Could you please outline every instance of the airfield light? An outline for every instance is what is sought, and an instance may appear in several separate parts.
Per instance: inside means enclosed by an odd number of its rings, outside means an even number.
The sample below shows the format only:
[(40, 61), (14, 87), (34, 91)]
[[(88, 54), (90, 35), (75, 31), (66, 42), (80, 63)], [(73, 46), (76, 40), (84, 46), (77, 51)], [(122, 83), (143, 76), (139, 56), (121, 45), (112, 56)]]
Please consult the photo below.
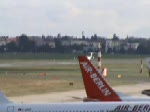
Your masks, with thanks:
[(122, 75), (120, 74), (118, 74), (118, 78), (122, 78)]

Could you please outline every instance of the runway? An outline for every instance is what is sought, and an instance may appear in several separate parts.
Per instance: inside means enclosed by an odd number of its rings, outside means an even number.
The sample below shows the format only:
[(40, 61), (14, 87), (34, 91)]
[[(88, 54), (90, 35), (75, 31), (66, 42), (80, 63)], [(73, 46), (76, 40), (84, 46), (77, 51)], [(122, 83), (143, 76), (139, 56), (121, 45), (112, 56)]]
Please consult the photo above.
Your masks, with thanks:
[(78, 62), (76, 61), (66, 61), (68, 62), (62, 61), (54, 61), (56, 60), (48, 61), (39, 60), (37, 61), (25, 61), (27, 62), (24, 61), (20, 62), (16, 62), (2, 63), (1, 62), (0, 67), (27, 67), (32, 66), (30, 67), (35, 66), (42, 66), (57, 65), (71, 65), (78, 64)]
[[(23, 96), (13, 97), (9, 97), (10, 100), (16, 103), (40, 103), (57, 102), (81, 102), (82, 100), (82, 98), (86, 97), (86, 95), (85, 90), (71, 90), (73, 91), (60, 92), (56, 92), (41, 94), (35, 94)], [(113, 87), (114, 90), (120, 92), (124, 93), (125, 94), (137, 97), (149, 97), (144, 95), (143, 94), (142, 96), (141, 91), (145, 89), (149, 89), (150, 87), (150, 83), (143, 83), (141, 84), (131, 85), (127, 85), (117, 86)]]

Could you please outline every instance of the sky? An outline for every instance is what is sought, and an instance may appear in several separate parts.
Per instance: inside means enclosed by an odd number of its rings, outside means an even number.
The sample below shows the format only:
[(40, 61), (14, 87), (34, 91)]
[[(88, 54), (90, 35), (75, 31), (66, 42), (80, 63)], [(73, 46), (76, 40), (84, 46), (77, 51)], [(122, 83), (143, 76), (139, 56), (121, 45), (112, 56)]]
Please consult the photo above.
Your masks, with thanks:
[(62, 36), (65, 35), (77, 37), (82, 37), (82, 32), (83, 30), (86, 37), (96, 34), (99, 36), (104, 36), (108, 38), (112, 38), (114, 33), (121, 38), (126, 38), (128, 34), (128, 36), (144, 37), (149, 38), (150, 36), (150, 0), (0, 0), (0, 36), (18, 36), (22, 34), (32, 35), (36, 36), (46, 35), (50, 35), (57, 36), (59, 32)]

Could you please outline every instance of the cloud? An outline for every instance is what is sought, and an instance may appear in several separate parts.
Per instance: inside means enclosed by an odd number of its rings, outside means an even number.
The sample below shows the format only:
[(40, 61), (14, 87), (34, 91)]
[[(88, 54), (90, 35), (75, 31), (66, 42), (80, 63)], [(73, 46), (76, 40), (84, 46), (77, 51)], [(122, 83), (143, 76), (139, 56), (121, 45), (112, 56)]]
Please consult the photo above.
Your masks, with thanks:
[(1, 26), (0, 30), (0, 34), (7, 35), (20, 35), (21, 33), (25, 33), (31, 35), (43, 35), (41, 34), (50, 35), (57, 35), (59, 32), (63, 35), (81, 36), (81, 32), (84, 31), (86, 36), (90, 36), (96, 33), (103, 36), (112, 37), (113, 33), (115, 33), (124, 39), (128, 35), (139, 35), (145, 37), (149, 37), (149, 32), (148, 32), (150, 24), (149, 22), (150, 18), (150, 0), (128, 0), (124, 1), (116, 0), (77, 0), (33, 0), (4, 0), (0, 2), (0, 19), (1, 17), (0, 26)]

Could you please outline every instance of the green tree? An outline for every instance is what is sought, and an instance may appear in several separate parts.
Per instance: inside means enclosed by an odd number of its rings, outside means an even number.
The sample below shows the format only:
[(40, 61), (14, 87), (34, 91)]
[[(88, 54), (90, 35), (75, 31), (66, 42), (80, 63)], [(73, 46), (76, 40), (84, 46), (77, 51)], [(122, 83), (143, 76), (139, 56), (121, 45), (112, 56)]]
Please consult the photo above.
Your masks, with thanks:
[(18, 42), (18, 46), (19, 52), (32, 52), (35, 46), (35, 43), (34, 42), (29, 40), (28, 36), (24, 34), (23, 33), (20, 37), (19, 35)]
[(147, 50), (145, 46), (141, 44), (140, 44), (137, 49), (137, 53), (140, 54), (147, 54)]
[(11, 42), (7, 44), (6, 47), (6, 51), (9, 52), (16, 52), (17, 50), (17, 46), (15, 42)]

